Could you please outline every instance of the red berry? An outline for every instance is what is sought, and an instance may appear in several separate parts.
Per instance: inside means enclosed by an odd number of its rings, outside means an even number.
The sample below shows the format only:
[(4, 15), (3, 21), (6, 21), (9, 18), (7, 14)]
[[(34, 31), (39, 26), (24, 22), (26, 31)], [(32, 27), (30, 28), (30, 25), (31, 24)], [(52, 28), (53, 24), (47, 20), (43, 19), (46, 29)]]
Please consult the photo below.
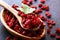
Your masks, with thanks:
[(17, 37), (13, 37), (13, 40), (18, 40), (18, 38)]
[(12, 28), (13, 28), (13, 23), (12, 22), (8, 22), (9, 27)]
[(47, 24), (49, 24), (47, 25), (52, 24), (52, 20), (47, 19)]
[(19, 29), (19, 25), (17, 23), (14, 28), (15, 31)]
[(38, 13), (38, 17), (39, 17), (44, 21), (46, 21), (46, 19), (43, 15), (39, 14)]
[(27, 2), (29, 1), (27, 0), (22, 0)]
[(9, 21), (13, 23), (15, 22), (15, 21), (14, 17)]
[(26, 20), (24, 16), (22, 19), (22, 23), (25, 23)]
[(30, 28), (30, 25), (25, 25), (27, 26), (23, 26), (28, 30), (30, 30), (31, 26)]
[(56, 39), (59, 40), (60, 40), (60, 36), (57, 36)]
[(33, 0), (36, 1), (38, 0)]
[(15, 10), (18, 6), (16, 4), (13, 4), (12, 6)]
[(34, 3), (33, 2), (33, 0), (29, 0), (30, 4)]
[(45, 0), (40, 0), (41, 3), (45, 3)]
[(5, 15), (5, 21), (8, 22), (10, 21), (11, 17), (9, 15)]
[(40, 8), (43, 10), (45, 10), (45, 6), (44, 5)]
[(8, 37), (7, 35), (6, 40), (12, 40), (12, 39), (9, 35)]
[(52, 31), (49, 29), (48, 28), (47, 33), (50, 33)]
[(32, 5), (29, 7), (37, 9), (38, 8), (34, 5)]
[(39, 10), (35, 10), (36, 15), (37, 14), (42, 12), (42, 9), (37, 9)]
[(60, 33), (60, 28), (56, 28), (56, 31), (59, 35)]
[(50, 34), (51, 37), (56, 37), (56, 34)]
[(48, 11), (49, 11), (49, 6), (45, 5), (45, 10)]
[(54, 26), (50, 24), (48, 26), (50, 29)]
[(48, 18), (52, 17), (50, 16), (52, 15), (48, 12), (45, 13)]
[(23, 31), (22, 34), (25, 35), (26, 33), (27, 32)]
[(55, 25), (56, 24), (53, 20), (52, 23), (52, 25)]
[(39, 7), (42, 7), (44, 5), (42, 4), (38, 4)]

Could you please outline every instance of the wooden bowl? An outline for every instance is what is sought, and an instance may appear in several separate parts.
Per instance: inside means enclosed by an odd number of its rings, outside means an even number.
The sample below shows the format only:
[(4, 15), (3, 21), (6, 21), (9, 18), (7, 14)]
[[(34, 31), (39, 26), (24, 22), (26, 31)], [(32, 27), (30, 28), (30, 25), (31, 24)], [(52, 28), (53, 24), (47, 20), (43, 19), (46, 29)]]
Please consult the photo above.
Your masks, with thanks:
[(1, 12), (1, 19), (2, 23), (7, 30), (9, 32), (13, 35), (18, 37), (22, 39), (23, 40), (37, 40), (42, 38), (43, 37), (44, 37), (46, 31), (44, 27), (44, 29), (42, 33), (39, 38), (34, 37), (30, 37), (22, 35), (23, 34), (18, 33), (9, 27), (6, 23), (4, 19), (4, 8)]

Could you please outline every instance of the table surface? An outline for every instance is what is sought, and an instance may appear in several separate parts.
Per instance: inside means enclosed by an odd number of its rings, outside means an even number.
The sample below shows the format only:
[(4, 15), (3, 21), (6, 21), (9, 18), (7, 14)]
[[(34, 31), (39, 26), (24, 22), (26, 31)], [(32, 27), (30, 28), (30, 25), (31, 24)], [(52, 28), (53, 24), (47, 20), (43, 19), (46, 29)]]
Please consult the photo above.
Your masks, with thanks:
[[(55, 33), (55, 28), (59, 27), (60, 29), (60, 0), (46, 0), (46, 3), (45, 4), (49, 5), (50, 9), (50, 14), (51, 12), (52, 16), (50, 19), (55, 21), (56, 23), (56, 25), (51, 29), (51, 33)], [(0, 40), (5, 40), (6, 36), (11, 35), (11, 33), (10, 35), (8, 31), (7, 33), (7, 31), (2, 24), (0, 20)], [(15, 4), (20, 5), (21, 0), (3, 0), (6, 2), (10, 5)], [(46, 36), (44, 40), (56, 40), (56, 38), (51, 38), (50, 35), (49, 36), (46, 32)], [(33, 3), (35, 4), (36, 5), (40, 2), (38, 1)], [(0, 7), (0, 12), (2, 10), (2, 7)], [(42, 14), (44, 15), (44, 11)], [(47, 29), (48, 29), (47, 25), (46, 28)], [(2, 13), (0, 13), (0, 14), (1, 14)]]

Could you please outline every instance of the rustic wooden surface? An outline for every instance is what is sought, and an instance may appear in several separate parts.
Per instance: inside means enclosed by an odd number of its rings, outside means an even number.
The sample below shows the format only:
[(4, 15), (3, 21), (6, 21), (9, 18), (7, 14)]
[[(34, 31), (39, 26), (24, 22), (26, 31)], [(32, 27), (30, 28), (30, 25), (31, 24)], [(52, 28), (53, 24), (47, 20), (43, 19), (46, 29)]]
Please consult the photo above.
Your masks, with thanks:
[[(50, 19), (55, 21), (56, 23), (56, 24), (51, 30), (53, 31), (50, 33), (55, 33), (55, 28), (59, 27), (60, 29), (60, 0), (46, 0), (46, 4), (49, 5), (50, 9), (50, 13), (52, 14), (52, 18), (50, 18)], [(0, 20), (0, 40), (5, 40), (6, 36), (10, 35), (12, 34), (9, 34), (2, 24)], [(10, 5), (15, 4), (20, 5), (21, 0), (3, 0), (6, 2)], [(51, 38), (50, 35), (49, 36), (46, 32), (46, 36), (44, 40), (56, 40), (56, 38)], [(36, 6), (39, 2), (38, 0), (35, 4), (35, 1), (34, 3)], [(2, 9), (2, 7), (0, 7), (0, 12)], [(44, 11), (42, 14), (44, 15)], [(48, 29), (47, 25), (46, 28), (47, 29)]]

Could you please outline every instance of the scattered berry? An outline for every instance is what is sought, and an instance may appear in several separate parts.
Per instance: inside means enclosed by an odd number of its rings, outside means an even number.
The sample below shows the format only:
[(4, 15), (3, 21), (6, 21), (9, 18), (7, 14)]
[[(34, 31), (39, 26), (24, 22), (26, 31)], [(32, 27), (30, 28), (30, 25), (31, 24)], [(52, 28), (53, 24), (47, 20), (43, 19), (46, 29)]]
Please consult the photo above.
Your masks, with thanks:
[(32, 5), (29, 7), (37, 9), (38, 8), (34, 5)]
[(48, 28), (47, 33), (49, 33), (50, 35), (51, 30), (49, 29)]
[(45, 13), (48, 18), (51, 18), (51, 14), (48, 12)]
[(51, 37), (56, 37), (56, 34), (50, 34)]
[(44, 5), (42, 4), (38, 4), (39, 7), (42, 7)]
[(41, 3), (45, 3), (45, 0), (40, 0)]
[(56, 31), (59, 35), (60, 33), (60, 28), (56, 28)]
[(54, 26), (50, 24), (48, 26), (50, 29)]
[(59, 40), (60, 40), (60, 36), (57, 36), (56, 39)]

